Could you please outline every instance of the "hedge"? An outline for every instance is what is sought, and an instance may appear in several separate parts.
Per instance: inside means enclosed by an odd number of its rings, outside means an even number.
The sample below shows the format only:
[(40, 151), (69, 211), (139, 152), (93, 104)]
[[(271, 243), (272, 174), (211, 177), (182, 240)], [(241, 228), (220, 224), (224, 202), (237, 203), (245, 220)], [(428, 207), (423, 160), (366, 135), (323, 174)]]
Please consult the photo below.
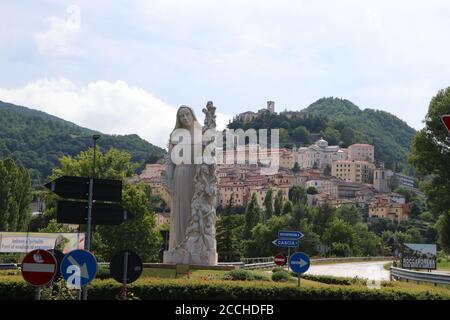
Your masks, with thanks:
[[(423, 299), (450, 299), (450, 295), (430, 291), (412, 292), (393, 290), (388, 288), (374, 289), (347, 287), (305, 287), (299, 288), (292, 284), (279, 284), (267, 282), (229, 281), (207, 281), (179, 279), (144, 279), (130, 285), (128, 290), (136, 297), (143, 300), (197, 300), (201, 299), (210, 300), (218, 299), (245, 300), (364, 300), (389, 300), (406, 299), (410, 300)], [(16, 280), (3, 281), (0, 277), (0, 300), (16, 300), (33, 299), (34, 289), (22, 281)], [(121, 291), (121, 285), (113, 280), (96, 280), (89, 287), (88, 296), (89, 300), (116, 300)]]

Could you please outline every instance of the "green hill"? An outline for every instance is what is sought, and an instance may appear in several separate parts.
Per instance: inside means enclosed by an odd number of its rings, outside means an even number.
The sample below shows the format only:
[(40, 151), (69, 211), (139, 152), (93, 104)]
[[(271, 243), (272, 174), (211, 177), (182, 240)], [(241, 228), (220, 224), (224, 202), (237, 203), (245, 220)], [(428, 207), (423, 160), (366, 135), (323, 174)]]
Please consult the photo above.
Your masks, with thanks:
[(407, 157), (410, 152), (411, 144), (416, 131), (405, 122), (393, 115), (384, 111), (369, 109), (362, 110), (350, 101), (337, 98), (322, 98), (301, 111), (298, 115), (289, 118), (285, 115), (264, 113), (252, 121), (244, 122), (236, 119), (227, 126), (232, 129), (241, 128), (245, 129), (252, 128), (258, 129), (263, 128), (280, 128), (280, 144), (287, 147), (301, 146), (308, 145), (321, 136), (332, 144), (339, 144), (344, 147), (356, 143), (369, 143), (375, 145), (375, 160), (384, 161), (387, 168), (411, 174), (413, 170), (407, 161)]
[(112, 147), (130, 152), (132, 156), (132, 160), (141, 164), (141, 169), (147, 162), (153, 162), (160, 158), (166, 151), (147, 142), (136, 135), (109, 135), (81, 127), (69, 122), (43, 112), (0, 101), (0, 159), (10, 157), (14, 159), (30, 170), (34, 185), (39, 185), (43, 183), (51, 172), (52, 168), (58, 164), (59, 157), (63, 155), (75, 155), (91, 146), (93, 133), (103, 135), (97, 144), (101, 150), (107, 150)]

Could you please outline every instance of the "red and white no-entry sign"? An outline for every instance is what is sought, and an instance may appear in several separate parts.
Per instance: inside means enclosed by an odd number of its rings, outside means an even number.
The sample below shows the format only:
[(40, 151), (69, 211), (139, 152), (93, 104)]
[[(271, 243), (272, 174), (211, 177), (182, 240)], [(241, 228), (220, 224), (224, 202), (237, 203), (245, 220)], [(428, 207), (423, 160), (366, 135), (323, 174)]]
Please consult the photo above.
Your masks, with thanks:
[(442, 117), (442, 121), (446, 127), (450, 134), (450, 115), (443, 115)]
[(274, 260), (275, 264), (279, 266), (283, 266), (286, 265), (287, 260), (285, 256), (282, 254), (280, 254), (276, 256), (275, 255)]
[(54, 256), (49, 252), (45, 250), (41, 249), (37, 249), (30, 252), (26, 255), (22, 262), (21, 269), (22, 275), (25, 280), (30, 284), (36, 286), (42, 286), (48, 284), (52, 280), (55, 275), (57, 271), (57, 262)]

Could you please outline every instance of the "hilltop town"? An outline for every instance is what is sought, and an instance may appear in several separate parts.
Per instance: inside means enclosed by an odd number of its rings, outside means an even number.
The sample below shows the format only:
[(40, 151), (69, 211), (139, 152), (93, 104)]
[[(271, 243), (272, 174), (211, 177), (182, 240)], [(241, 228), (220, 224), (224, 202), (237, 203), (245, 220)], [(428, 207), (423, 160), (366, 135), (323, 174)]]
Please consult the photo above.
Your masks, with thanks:
[[(257, 197), (258, 205), (262, 207), (269, 189), (274, 195), (281, 193), (284, 201), (288, 201), (289, 190), (296, 186), (307, 190), (307, 205), (318, 206), (328, 203), (333, 206), (354, 205), (362, 209), (369, 222), (378, 219), (387, 219), (398, 222), (408, 220), (410, 209), (403, 195), (391, 191), (399, 187), (405, 188), (421, 194), (413, 178), (385, 168), (382, 161), (378, 161), (374, 146), (366, 143), (356, 143), (344, 148), (338, 145), (331, 145), (321, 137), (309, 146), (289, 148), (284, 147), (272, 148), (268, 150), (249, 145), (241, 146), (232, 151), (232, 159), (246, 159), (243, 163), (234, 162), (233, 164), (223, 163), (218, 165), (218, 179), (219, 177), (216, 207), (222, 208), (229, 204), (240, 207), (246, 206), (254, 193)], [(170, 206), (168, 195), (162, 185), (161, 178), (166, 166), (160, 161), (160, 163), (148, 164), (140, 175), (134, 177), (130, 180), (135, 183), (142, 182), (150, 186), (153, 193), (161, 196), (166, 206)], [(275, 114), (274, 101), (267, 101), (267, 108), (254, 112), (248, 111), (235, 116), (241, 121), (252, 121), (264, 113)], [(279, 170), (271, 175), (262, 174), (260, 169), (264, 166), (261, 160), (269, 156), (278, 160)], [(157, 212), (157, 223), (162, 224), (170, 221), (168, 212)], [(309, 117), (304, 111), (286, 111), (281, 112), (290, 117)], [(257, 164), (249, 161), (252, 150), (257, 150)], [(224, 150), (223, 159), (230, 157), (230, 151)]]

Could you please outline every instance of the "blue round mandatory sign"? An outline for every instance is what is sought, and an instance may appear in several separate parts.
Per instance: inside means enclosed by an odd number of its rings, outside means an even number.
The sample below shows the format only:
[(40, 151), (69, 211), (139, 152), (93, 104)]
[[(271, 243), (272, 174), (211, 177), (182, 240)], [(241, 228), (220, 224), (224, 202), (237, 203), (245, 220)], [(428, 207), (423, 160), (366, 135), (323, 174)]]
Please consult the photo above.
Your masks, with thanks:
[(310, 260), (308, 256), (304, 253), (302, 252), (299, 252), (292, 254), (289, 259), (289, 265), (292, 271), (296, 273), (303, 273), (307, 271), (309, 269), (310, 265)]
[(92, 281), (95, 277), (97, 272), (97, 262), (94, 256), (89, 251), (83, 250), (74, 250), (69, 253), (65, 255), (64, 259), (62, 260), (60, 270), (63, 277), (67, 283), (67, 287), (75, 289), (81, 289), (81, 287), (86, 285)]

